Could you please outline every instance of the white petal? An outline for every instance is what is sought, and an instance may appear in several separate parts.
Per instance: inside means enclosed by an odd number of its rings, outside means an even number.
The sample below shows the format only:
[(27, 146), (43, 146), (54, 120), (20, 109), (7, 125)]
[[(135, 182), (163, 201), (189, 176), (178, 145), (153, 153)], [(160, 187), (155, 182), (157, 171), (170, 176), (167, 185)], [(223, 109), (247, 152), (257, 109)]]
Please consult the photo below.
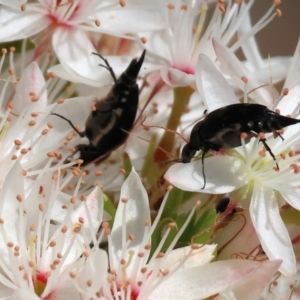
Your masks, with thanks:
[(295, 187), (290, 189), (286, 192), (281, 191), (281, 194), (286, 201), (292, 206), (296, 209), (300, 211), (300, 203), (299, 198), (300, 200), (300, 194), (299, 187)]
[(19, 83), (16, 88), (16, 93), (13, 99), (14, 107), (14, 113), (20, 114), (23, 109), (25, 105), (30, 105), (32, 110), (41, 111), (47, 104), (47, 90), (43, 93), (37, 102), (33, 103), (31, 99), (30, 93), (34, 93), (39, 96), (41, 90), (45, 87), (45, 82), (44, 77), (37, 63), (32, 61), (25, 69), (22, 73)]
[[(214, 255), (213, 254), (216, 248), (216, 244), (214, 245), (202, 245), (199, 249), (193, 250), (193, 251), (190, 257), (189, 257), (181, 268), (182, 269), (186, 269), (203, 265), (210, 262), (214, 257)], [(190, 251), (190, 246), (186, 246), (186, 247), (179, 248), (171, 251), (163, 265), (163, 269), (167, 269), (172, 270), (172, 267), (178, 265), (178, 262), (182, 261)]]
[(262, 246), (267, 255), (270, 260), (282, 259), (283, 262), (279, 270), (284, 276), (290, 276), (296, 273), (296, 260), (291, 241), (287, 230), (280, 216), (278, 205), (274, 190), (263, 186), (256, 183), (254, 186), (253, 193), (251, 200), (250, 209), (251, 218)]
[[(120, 200), (116, 213), (111, 235), (112, 239), (112, 244), (114, 245), (113, 258), (116, 264), (119, 262), (122, 250), (122, 233), (125, 229), (125, 239), (127, 240), (129, 234), (133, 234), (135, 238), (129, 245), (128, 249), (132, 249), (137, 254), (144, 234), (146, 220), (150, 220), (150, 213), (147, 193), (142, 183), (140, 178), (134, 169), (133, 169), (122, 186), (121, 191), (120, 199), (125, 198), (129, 199), (127, 204), (125, 204)], [(124, 227), (126, 223), (126, 229)], [(125, 212), (124, 209), (124, 204), (125, 206)]]
[(27, 290), (23, 289), (19, 289), (15, 291), (14, 291), (10, 299), (11, 300), (29, 300), (27, 299), (34, 300), (40, 300), (41, 298), (36, 295), (34, 291)]
[[(25, 200), (24, 183), (22, 172), (22, 169), (19, 163), (20, 162), (16, 162), (13, 167), (8, 173), (6, 178), (2, 189), (0, 195), (0, 217), (4, 219), (5, 223), (1, 226), (4, 226), (8, 236), (9, 240), (16, 244), (20, 244), (19, 237), (19, 233), (20, 227), (19, 228), (20, 215), (19, 217), (21, 205), (17, 200), (15, 196), (20, 195)], [(3, 242), (3, 239), (0, 240)]]
[(0, 11), (0, 42), (6, 42), (11, 41), (28, 38), (41, 31), (48, 26), (49, 22), (48, 23), (46, 19), (40, 12), (29, 11), (21, 12), (20, 7), (18, 11), (8, 8), (4, 6), (1, 6)]
[(164, 177), (173, 185), (181, 189), (188, 191), (194, 191), (206, 193), (218, 194), (227, 193), (237, 189), (248, 183), (248, 177), (245, 171), (245, 167), (242, 161), (234, 157), (226, 156), (212, 156), (204, 159), (204, 170), (206, 178), (206, 184), (205, 189), (202, 189), (204, 183), (202, 171), (202, 162), (199, 160), (185, 164), (179, 163), (180, 164), (175, 164), (169, 168)]
[[(241, 80), (242, 76), (246, 76), (248, 80), (247, 87), (248, 92), (255, 88), (255, 91), (251, 92), (251, 96), (259, 103), (264, 105), (271, 104), (270, 102), (272, 99), (272, 94), (269, 92), (270, 88), (263, 88), (256, 89), (262, 84), (256, 78), (255, 73), (251, 74), (238, 59), (231, 50), (221, 43), (219, 40), (213, 39), (213, 43), (217, 57), (221, 63), (222, 67), (224, 67), (231, 77), (231, 78), (235, 80), (236, 85), (240, 87), (241, 90), (244, 90), (245, 83)], [(265, 102), (269, 99), (269, 103)]]
[(232, 104), (239, 103), (233, 91), (225, 79), (206, 55), (202, 54), (199, 57), (196, 67), (196, 82), (198, 90), (200, 94), (203, 98), (205, 105), (210, 112), (224, 106)]
[(84, 221), (84, 227), (90, 228), (91, 226), (97, 231), (102, 221), (103, 209), (103, 203), (102, 192), (100, 188), (96, 186), (90, 194), (88, 195), (86, 200), (79, 205), (79, 206), (74, 212), (71, 217), (73, 222), (74, 222), (78, 221), (78, 218), (82, 218)]
[(142, 5), (136, 2), (130, 6), (130, 4), (123, 8), (109, 11), (104, 11), (96, 15), (101, 22), (100, 30), (105, 32), (113, 34), (118, 34), (123, 33), (123, 34), (140, 32), (145, 31), (150, 31), (162, 29), (165, 24), (164, 15), (160, 12), (163, 10), (162, 6), (159, 10), (160, 5), (156, 2), (152, 1), (148, 2), (144, 1), (139, 1)]
[(227, 261), (221, 261), (190, 269), (180, 271), (173, 275), (163, 283), (150, 295), (149, 299), (179, 300), (186, 299), (192, 300), (195, 299), (202, 299), (218, 293), (227, 288), (241, 281), (258, 268), (260, 267), (260, 263), (252, 261), (242, 260), (229, 260)]
[(282, 115), (286, 115), (291, 114), (298, 105), (299, 104), (300, 92), (300, 84), (299, 84), (290, 89), (288, 93), (288, 94), (281, 99), (276, 108), (280, 110), (280, 114)]
[[(110, 73), (103, 67), (99, 66), (99, 64), (104, 64), (103, 60), (96, 55), (91, 54), (96, 51), (90, 40), (84, 31), (78, 30), (67, 31), (62, 29), (56, 29), (53, 35), (53, 46), (62, 66), (65, 68), (65, 72), (69, 73), (72, 78), (78, 78), (75, 82), (81, 82), (95, 86), (96, 82), (98, 82), (98, 87), (101, 86), (113, 83), (113, 79)], [(117, 77), (125, 70), (132, 58), (125, 56), (119, 56), (117, 57), (105, 57), (113, 69)]]

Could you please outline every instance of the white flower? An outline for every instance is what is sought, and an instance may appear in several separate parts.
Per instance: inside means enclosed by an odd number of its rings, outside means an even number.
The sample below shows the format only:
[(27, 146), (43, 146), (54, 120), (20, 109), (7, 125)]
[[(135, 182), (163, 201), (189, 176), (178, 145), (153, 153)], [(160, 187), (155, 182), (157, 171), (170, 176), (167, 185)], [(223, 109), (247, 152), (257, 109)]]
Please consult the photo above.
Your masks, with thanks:
[[(276, 170), (276, 164), (270, 155), (263, 150), (259, 138), (253, 139), (246, 145), (242, 138), (242, 147), (231, 149), (220, 155), (205, 158), (204, 162), (206, 181), (205, 189), (201, 190), (204, 183), (202, 169), (202, 164), (200, 160), (185, 164), (175, 164), (167, 171), (165, 178), (174, 185), (184, 190), (216, 194), (230, 193), (236, 201), (243, 201), (245, 205), (249, 205), (251, 218), (262, 246), (270, 260), (279, 259), (284, 260), (279, 270), (286, 276), (293, 275), (296, 271), (296, 261), (289, 235), (279, 213), (279, 209), (285, 201), (300, 211), (300, 176), (298, 162), (298, 147), (300, 143), (299, 133), (299, 124), (286, 128), (283, 136), (285, 140), (274, 139), (272, 135), (267, 135), (267, 143), (275, 156), (280, 170)], [(202, 69), (198, 84), (205, 96), (205, 101), (212, 110), (216, 109), (218, 104), (226, 105), (236, 101), (230, 88), (222, 78), (208, 58), (201, 57), (202, 64), (198, 67)], [(281, 101), (281, 105), (288, 106), (290, 96), (286, 96)], [(210, 91), (207, 86), (214, 86), (218, 82), (218, 88)], [(213, 100), (219, 101), (216, 105)], [(203, 81), (201, 86), (199, 81)]]
[[(97, 297), (125, 299), (202, 299), (226, 289), (236, 283), (241, 281), (254, 271), (260, 269), (260, 263), (243, 260), (232, 260), (208, 264), (213, 257), (215, 245), (196, 245), (173, 250), (180, 236), (190, 221), (195, 209), (193, 209), (167, 249), (162, 253), (162, 248), (171, 231), (177, 225), (171, 222), (167, 227), (157, 248), (151, 254), (151, 237), (160, 220), (168, 195), (166, 195), (153, 225), (151, 227), (148, 198), (145, 190), (137, 173), (133, 170), (122, 186), (120, 200), (111, 232), (107, 225), (102, 227), (108, 238), (109, 269), (110, 273), (108, 282), (104, 285), (102, 277), (98, 283), (96, 273), (98, 268), (94, 267), (100, 260), (96, 253), (87, 259), (94, 259), (95, 263), (89, 262), (88, 271), (84, 271), (84, 282), (78, 285), (78, 289), (90, 299), (95, 291), (99, 292)], [(83, 277), (78, 273), (79, 280)]]
[[(249, 48), (257, 50), (256, 42), (254, 38), (255, 34), (265, 26), (276, 16), (275, 10), (276, 2), (257, 23), (253, 27), (250, 22), (249, 12), (255, 0), (247, 2), (227, 1), (226, 4), (222, 3), (215, 5), (214, 11), (209, 21), (207, 21), (208, 10), (213, 9), (214, 5), (208, 6), (206, 1), (175, 1), (165, 1), (164, 13), (168, 22), (164, 32), (159, 31), (146, 34), (142, 33), (147, 37), (147, 42), (144, 46), (147, 50), (148, 56), (154, 58), (153, 66), (148, 70), (159, 69), (161, 77), (165, 83), (172, 87), (183, 86), (187, 86), (195, 82), (195, 73), (197, 60), (200, 53), (204, 53), (214, 61), (216, 57), (213, 49), (212, 38), (218, 38), (226, 45), (232, 42), (233, 37), (239, 36), (237, 41), (231, 45), (232, 51), (236, 51), (241, 46), (243, 50)], [(254, 59), (263, 61), (257, 51), (254, 52), (258, 55)]]
[(74, 288), (69, 272), (78, 271), (83, 268), (86, 252), (91, 241), (96, 242), (96, 233), (102, 220), (103, 207), (98, 205), (98, 191), (94, 190), (78, 208), (74, 210), (76, 197), (72, 197), (68, 205), (63, 206), (60, 210), (65, 210), (65, 217), (60, 225), (53, 225), (51, 218), (53, 206), (57, 199), (59, 192), (59, 174), (46, 173), (38, 179), (34, 180), (23, 177), (20, 163), (16, 163), (10, 171), (1, 189), (0, 224), (1, 237), (0, 242), (1, 248), (0, 264), (1, 268), (0, 275), (0, 299), (29, 299), (25, 297), (31, 295), (30, 299), (65, 299), (70, 296), (74, 299), (80, 299), (78, 291)]
[(53, 46), (55, 53), (61, 62), (72, 72), (79, 73), (88, 78), (90, 73), (86, 71), (92, 69), (96, 72), (100, 72), (97, 76), (91, 77), (99, 82), (105, 72), (97, 71), (103, 68), (94, 68), (98, 65), (96, 57), (91, 55), (92, 52), (97, 52), (94, 46), (94, 42), (91, 38), (92, 32), (112, 34), (117, 36), (131, 38), (128, 34), (143, 30), (147, 31), (160, 29), (165, 25), (159, 9), (160, 5), (159, 1), (151, 1), (151, 3), (143, 0), (111, 1), (113, 0), (103, 1), (99, 0), (53, 1), (40, 0), (34, 1), (2, 0), (0, 10), (0, 41), (4, 42), (24, 39), (35, 36), (35, 40), (36, 48), (33, 55), (33, 60), (35, 60)]

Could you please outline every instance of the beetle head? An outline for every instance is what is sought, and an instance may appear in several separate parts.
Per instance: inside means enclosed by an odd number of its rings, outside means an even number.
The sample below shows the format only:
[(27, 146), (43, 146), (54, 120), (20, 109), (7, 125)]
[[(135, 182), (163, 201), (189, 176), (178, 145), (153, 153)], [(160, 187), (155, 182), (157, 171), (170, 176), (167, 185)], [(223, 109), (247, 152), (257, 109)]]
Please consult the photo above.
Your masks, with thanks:
[(190, 143), (187, 143), (183, 148), (181, 154), (181, 158), (182, 158), (181, 162), (184, 163), (189, 163), (193, 157), (196, 153), (196, 151), (193, 147), (192, 148)]

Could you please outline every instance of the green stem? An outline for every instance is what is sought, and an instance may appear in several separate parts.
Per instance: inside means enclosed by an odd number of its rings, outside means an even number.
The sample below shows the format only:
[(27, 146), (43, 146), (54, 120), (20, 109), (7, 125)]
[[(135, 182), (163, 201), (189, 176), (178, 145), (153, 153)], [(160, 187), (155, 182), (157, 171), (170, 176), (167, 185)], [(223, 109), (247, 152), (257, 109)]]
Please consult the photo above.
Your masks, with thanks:
[[(174, 101), (172, 106), (172, 110), (167, 123), (166, 127), (171, 130), (176, 131), (180, 123), (180, 119), (186, 108), (189, 101), (191, 94), (195, 91), (191, 87), (187, 86), (188, 87), (180, 87), (174, 88)], [(167, 160), (169, 156), (167, 155), (173, 150), (175, 139), (175, 134), (166, 130), (154, 154), (154, 162), (161, 162)]]

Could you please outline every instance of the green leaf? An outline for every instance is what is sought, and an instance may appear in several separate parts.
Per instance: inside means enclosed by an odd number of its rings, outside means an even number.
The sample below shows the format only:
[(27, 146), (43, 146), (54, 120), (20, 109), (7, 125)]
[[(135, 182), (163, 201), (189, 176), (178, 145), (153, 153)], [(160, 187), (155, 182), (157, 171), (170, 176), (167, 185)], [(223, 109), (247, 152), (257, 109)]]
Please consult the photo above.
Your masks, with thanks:
[(102, 193), (103, 195), (104, 208), (105, 212), (107, 212), (112, 218), (109, 222), (110, 227), (112, 228), (116, 212), (116, 209), (113, 203), (113, 202), (106, 194)]

